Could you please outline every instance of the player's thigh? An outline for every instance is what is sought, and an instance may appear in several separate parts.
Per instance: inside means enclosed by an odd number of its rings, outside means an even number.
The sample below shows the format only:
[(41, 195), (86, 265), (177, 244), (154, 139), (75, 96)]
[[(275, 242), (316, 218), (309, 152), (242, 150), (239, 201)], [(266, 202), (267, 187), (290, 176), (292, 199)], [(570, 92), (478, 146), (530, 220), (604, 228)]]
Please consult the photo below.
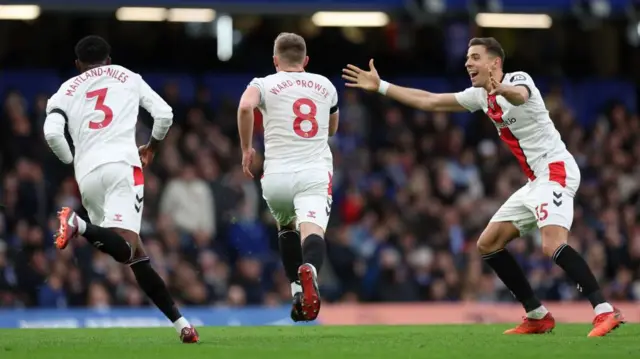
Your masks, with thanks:
[[(330, 218), (332, 202), (331, 180), (332, 176), (330, 172), (319, 170), (317, 171), (308, 171), (298, 174), (296, 181), (296, 193), (294, 199), (294, 203), (297, 220), (302, 236), (314, 233), (317, 234), (321, 230), (323, 236), (326, 229)], [(305, 225), (307, 223), (312, 225)], [(303, 231), (303, 225), (305, 230)]]
[(82, 204), (88, 213), (89, 219), (92, 224), (98, 225), (103, 221), (104, 215), (105, 195), (106, 189), (103, 185), (103, 166), (100, 166), (83, 177), (78, 184), (81, 196)]
[(270, 174), (264, 176), (261, 181), (263, 196), (272, 215), (278, 224), (279, 228), (281, 228), (289, 225), (295, 221), (295, 211), (293, 201), (293, 180), (291, 174)]
[(141, 169), (133, 167), (125, 163), (113, 163), (104, 166), (109, 166), (109, 171), (103, 178), (106, 188), (104, 210), (104, 218), (100, 226), (107, 228), (115, 228), (132, 232), (137, 236), (140, 230), (142, 215), (144, 196), (144, 187)]
[[(531, 210), (527, 204), (528, 195), (530, 190), (530, 185), (526, 184), (509, 197), (505, 203), (501, 206), (491, 219), (489, 224), (506, 222), (511, 224), (517, 231), (516, 237), (525, 235), (536, 228), (536, 218), (535, 213)], [(503, 227), (499, 233), (509, 232), (506, 227)], [(489, 237), (485, 240), (500, 240), (496, 237)]]
[(542, 250), (545, 255), (552, 257), (557, 249), (568, 241), (569, 231), (572, 225), (574, 213), (574, 192), (566, 187), (554, 182), (547, 182), (537, 185), (531, 194), (530, 202), (537, 214), (537, 225), (540, 229), (542, 242)]

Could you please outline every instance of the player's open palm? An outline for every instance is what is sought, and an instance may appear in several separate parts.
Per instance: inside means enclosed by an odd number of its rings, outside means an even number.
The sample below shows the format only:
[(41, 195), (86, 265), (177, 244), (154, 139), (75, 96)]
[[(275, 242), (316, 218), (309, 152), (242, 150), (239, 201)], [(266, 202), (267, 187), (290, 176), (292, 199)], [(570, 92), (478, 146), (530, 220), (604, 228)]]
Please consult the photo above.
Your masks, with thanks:
[(346, 68), (344, 68), (342, 78), (347, 80), (346, 87), (359, 88), (369, 91), (377, 91), (380, 85), (380, 78), (374, 65), (374, 61), (372, 58), (369, 62), (369, 71), (363, 70), (354, 65), (348, 64)]
[(253, 162), (255, 154), (255, 151), (252, 147), (251, 149), (244, 151), (243, 149), (242, 163), (243, 173), (249, 178), (254, 178), (253, 173), (252, 175), (251, 169)]

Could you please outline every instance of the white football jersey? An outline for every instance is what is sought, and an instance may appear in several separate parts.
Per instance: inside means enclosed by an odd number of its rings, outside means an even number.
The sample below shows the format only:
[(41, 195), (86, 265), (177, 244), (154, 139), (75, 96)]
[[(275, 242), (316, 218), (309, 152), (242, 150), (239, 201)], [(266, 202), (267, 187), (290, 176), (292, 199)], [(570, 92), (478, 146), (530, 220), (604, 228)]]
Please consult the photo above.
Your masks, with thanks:
[(75, 174), (78, 181), (94, 169), (103, 164), (113, 162), (124, 162), (133, 166), (141, 167), (135, 136), (136, 125), (140, 106), (144, 107), (155, 118), (163, 118), (172, 119), (172, 108), (137, 74), (119, 65), (107, 65), (91, 69), (66, 81), (47, 103), (47, 114), (54, 112), (60, 113), (65, 118), (75, 148), (74, 161)]
[(265, 136), (265, 156), (264, 173), (287, 173), (319, 168), (333, 170), (333, 159), (328, 142), (329, 132), (329, 116), (338, 110), (338, 97), (336, 88), (326, 77), (316, 74), (305, 72), (287, 72), (281, 71), (263, 78), (254, 78), (249, 85), (258, 88), (261, 96), (259, 108), (263, 115), (263, 120)]
[(489, 95), (485, 89), (472, 87), (455, 94), (456, 99), (459, 104), (471, 112), (483, 110), (493, 122), (502, 141), (507, 145), (518, 161), (526, 176), (531, 180), (548, 171), (549, 164), (559, 161), (574, 159), (568, 151), (553, 123), (540, 92), (529, 75), (524, 72), (506, 73), (502, 80), (502, 84), (527, 87), (530, 95), (528, 100), (520, 106), (511, 105), (503, 96)]

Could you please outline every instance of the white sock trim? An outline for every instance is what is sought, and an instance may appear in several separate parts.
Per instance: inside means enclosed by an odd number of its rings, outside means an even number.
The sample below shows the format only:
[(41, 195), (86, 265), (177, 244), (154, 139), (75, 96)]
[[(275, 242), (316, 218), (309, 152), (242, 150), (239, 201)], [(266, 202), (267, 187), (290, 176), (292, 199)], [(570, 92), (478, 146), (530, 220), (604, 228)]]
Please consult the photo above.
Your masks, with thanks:
[(86, 223), (83, 219), (78, 216), (74, 214), (74, 215), (77, 219), (78, 226), (78, 230), (79, 234), (84, 234), (86, 230)]
[(296, 295), (295, 294), (303, 291), (303, 290), (300, 284), (296, 282), (292, 282), (291, 285), (291, 289), (292, 297)]
[(191, 326), (189, 322), (183, 317), (180, 317), (179, 319), (174, 322), (173, 323), (174, 327), (179, 335), (180, 334), (181, 334), (182, 329), (186, 327), (190, 327)]
[(604, 303), (598, 304), (594, 309), (595, 314), (598, 315), (606, 313), (613, 312), (614, 310), (613, 306), (610, 303), (606, 302)]
[(546, 307), (542, 306), (539, 307), (529, 312), (527, 312), (527, 318), (536, 319), (541, 319), (545, 317), (549, 312)]

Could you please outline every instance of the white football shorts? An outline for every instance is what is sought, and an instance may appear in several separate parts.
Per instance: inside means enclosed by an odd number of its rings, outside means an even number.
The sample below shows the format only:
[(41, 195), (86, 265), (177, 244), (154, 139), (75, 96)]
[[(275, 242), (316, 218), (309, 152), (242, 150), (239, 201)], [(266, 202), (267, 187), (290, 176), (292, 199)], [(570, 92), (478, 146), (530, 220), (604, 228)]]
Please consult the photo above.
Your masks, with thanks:
[(141, 168), (132, 166), (124, 162), (114, 162), (101, 165), (82, 178), (79, 184), (83, 205), (87, 211), (92, 224), (107, 228), (119, 228), (132, 231), (139, 234), (142, 217), (144, 189), (144, 176)]
[(292, 173), (274, 173), (265, 175), (261, 181), (263, 192), (263, 197), (266, 201), (275, 220), (282, 226), (287, 225), (296, 220), (298, 229), (301, 223), (308, 222), (316, 224), (326, 231), (330, 216), (332, 201), (332, 171), (320, 170), (309, 170)]
[(550, 163), (545, 171), (534, 180), (529, 182), (510, 196), (494, 215), (489, 222), (512, 222), (519, 230), (521, 235), (525, 235), (537, 227), (541, 228), (549, 225), (557, 225), (570, 230), (573, 221), (574, 209), (574, 198), (579, 187), (581, 178), (579, 167), (573, 158), (565, 161), (558, 161)]

